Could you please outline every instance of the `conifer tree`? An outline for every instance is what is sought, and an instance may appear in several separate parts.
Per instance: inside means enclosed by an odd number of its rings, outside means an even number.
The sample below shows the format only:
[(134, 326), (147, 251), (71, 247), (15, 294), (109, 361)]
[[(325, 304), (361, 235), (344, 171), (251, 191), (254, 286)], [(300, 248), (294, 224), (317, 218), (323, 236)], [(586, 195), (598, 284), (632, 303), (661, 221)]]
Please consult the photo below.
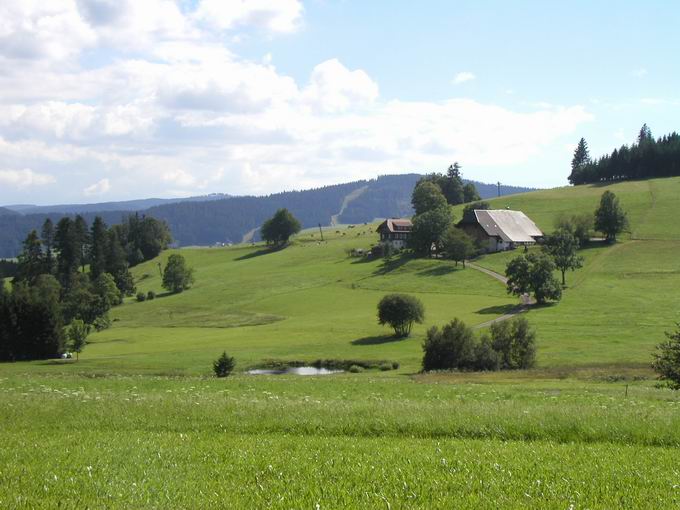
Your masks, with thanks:
[(41, 242), (36, 231), (32, 230), (23, 243), (23, 250), (18, 259), (17, 274), (14, 281), (19, 282), (24, 281), (31, 285), (36, 281), (39, 276), (45, 272), (45, 267), (42, 249)]
[(72, 275), (78, 270), (80, 260), (79, 253), (79, 248), (77, 242), (74, 221), (67, 217), (63, 217), (57, 224), (54, 240), (55, 248), (58, 252), (57, 263), (57, 271), (58, 279), (64, 287), (69, 287)]
[(91, 240), (89, 253), (90, 267), (90, 276), (93, 281), (97, 279), (100, 275), (106, 271), (107, 267), (107, 254), (109, 253), (108, 244), (109, 237), (106, 226), (101, 217), (97, 216), (92, 223), (90, 234), (90, 240)]
[(45, 271), (51, 275), (54, 271), (55, 267), (54, 252), (54, 238), (55, 236), (54, 225), (51, 219), (47, 218), (43, 224), (41, 232), (41, 240), (44, 248), (45, 266)]
[(87, 223), (81, 215), (77, 215), (74, 221), (75, 244), (78, 262), (82, 269), (82, 272), (85, 272), (85, 265), (87, 264), (89, 247), (89, 236)]
[(571, 174), (568, 181), (573, 184), (578, 184), (578, 176), (586, 165), (590, 164), (591, 160), (587, 144), (584, 138), (581, 138), (575, 150), (571, 165)]

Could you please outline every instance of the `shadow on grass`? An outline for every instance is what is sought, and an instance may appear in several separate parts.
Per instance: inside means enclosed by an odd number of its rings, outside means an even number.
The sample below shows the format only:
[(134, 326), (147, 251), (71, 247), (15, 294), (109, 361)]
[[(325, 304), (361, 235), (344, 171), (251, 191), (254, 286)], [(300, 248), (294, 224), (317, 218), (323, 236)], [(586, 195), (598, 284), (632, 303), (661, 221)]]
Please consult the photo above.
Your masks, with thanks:
[(438, 265), (438, 266), (415, 273), (417, 276), (426, 277), (431, 277), (444, 276), (463, 269), (462, 264), (461, 266), (443, 265)]
[(476, 313), (480, 314), (501, 315), (505, 315), (514, 311), (518, 308), (519, 305), (511, 304), (502, 305), (492, 306), (480, 309)]
[(239, 257), (238, 257), (233, 260), (239, 261), (246, 260), (273, 253), (280, 251), (286, 248), (289, 244), (284, 244), (284, 245), (268, 247), (251, 252)]
[(403, 253), (395, 257), (384, 259), (382, 264), (374, 271), (373, 276), (379, 276), (389, 274), (389, 273), (398, 269), (403, 266), (411, 260), (415, 258), (413, 254), (407, 253)]
[(408, 339), (410, 337), (397, 337), (393, 335), (379, 335), (377, 336), (365, 337), (361, 338), (351, 341), (351, 345), (378, 345), (386, 343), (397, 342), (403, 341)]

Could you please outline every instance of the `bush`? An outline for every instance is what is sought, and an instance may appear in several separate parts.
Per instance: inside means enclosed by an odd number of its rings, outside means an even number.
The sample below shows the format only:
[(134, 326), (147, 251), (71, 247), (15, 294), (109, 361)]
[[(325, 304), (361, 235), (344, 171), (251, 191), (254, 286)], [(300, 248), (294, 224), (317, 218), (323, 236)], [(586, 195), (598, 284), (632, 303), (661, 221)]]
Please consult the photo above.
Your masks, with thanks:
[(155, 299), (156, 295), (154, 291), (150, 290), (147, 294), (147, 300), (151, 300)]
[(139, 302), (143, 302), (146, 300), (147, 296), (142, 292), (138, 292), (136, 296), (136, 300)]
[(492, 324), (490, 329), (491, 333), (493, 349), (498, 353), (500, 366), (501, 369), (523, 369), (532, 368), (535, 364), (536, 347), (535, 344), (535, 332), (530, 329), (527, 319), (523, 317), (518, 317), (510, 321), (500, 322)]
[(393, 369), (393, 368), (392, 364), (388, 363), (382, 363), (379, 367), (380, 371), (389, 371)]
[(483, 335), (475, 346), (474, 353), (474, 362), (473, 366), (475, 371), (497, 371), (500, 367), (500, 357), (498, 352), (494, 350), (492, 340), (487, 335)]
[(510, 321), (497, 322), (491, 325), (490, 336), (485, 334), (477, 339), (471, 330), (462, 321), (455, 319), (441, 329), (433, 327), (428, 330), (424, 345), (423, 370), (466, 370), (489, 371), (512, 369), (527, 369), (534, 366), (536, 354), (535, 332), (530, 329), (528, 321), (523, 317), (518, 317)]
[(107, 313), (103, 315), (99, 317), (97, 317), (93, 323), (94, 328), (98, 332), (102, 331), (111, 327), (111, 320)]
[(380, 325), (389, 325), (394, 329), (396, 337), (405, 337), (409, 336), (414, 322), (418, 323), (422, 323), (424, 316), (424, 308), (422, 302), (418, 299), (411, 296), (400, 294), (390, 294), (382, 298), (378, 305), (378, 321)]
[(427, 371), (431, 370), (454, 369), (474, 369), (475, 339), (472, 330), (461, 321), (456, 318), (441, 329), (435, 327), (429, 328), (423, 347), (424, 352), (423, 363), (423, 369)]
[(217, 377), (225, 377), (231, 374), (235, 366), (235, 361), (233, 357), (228, 356), (226, 352), (223, 352), (221, 356), (213, 363), (213, 371)]
[(358, 365), (351, 365), (348, 371), (351, 373), (360, 373), (364, 371), (364, 368)]
[(652, 367), (658, 374), (660, 379), (667, 382), (668, 386), (675, 390), (680, 389), (680, 323), (678, 323), (676, 332), (666, 332), (667, 340), (656, 346), (658, 351), (654, 356), (655, 358)]
[(399, 362), (392, 362), (392, 369), (396, 370), (400, 368), (400, 366)]

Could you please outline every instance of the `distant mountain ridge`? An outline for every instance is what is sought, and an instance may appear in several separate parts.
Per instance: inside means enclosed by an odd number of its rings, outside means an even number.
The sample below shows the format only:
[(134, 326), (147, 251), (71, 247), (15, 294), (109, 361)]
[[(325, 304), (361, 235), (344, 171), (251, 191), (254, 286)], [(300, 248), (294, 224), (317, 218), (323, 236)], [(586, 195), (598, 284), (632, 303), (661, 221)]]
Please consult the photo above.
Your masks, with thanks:
[[(149, 215), (167, 222), (177, 243), (181, 246), (240, 242), (245, 234), (258, 227), (279, 208), (288, 208), (301, 222), (304, 228), (320, 224), (326, 226), (332, 223), (359, 223), (370, 222), (377, 218), (408, 216), (413, 214), (410, 201), (413, 188), (422, 175), (414, 174), (388, 175), (369, 180), (364, 180), (301, 191), (290, 191), (264, 196), (235, 196), (224, 198), (214, 195), (184, 199), (147, 199), (147, 201), (163, 201), (145, 209), (132, 209), (143, 204), (145, 200), (79, 205), (77, 210), (64, 206), (40, 206), (40, 212), (0, 214), (0, 258), (13, 257), (20, 253), (22, 241), (32, 229), (39, 229), (47, 217), (56, 223), (62, 217), (81, 213), (89, 224), (99, 214), (107, 224), (119, 223), (125, 215), (137, 213)], [(497, 186), (473, 181), (482, 198), (496, 197), (498, 193)], [(501, 194), (506, 195), (534, 190), (522, 187), (501, 186)], [(109, 207), (123, 207), (119, 204), (128, 204), (129, 209), (105, 209)]]
[(57, 213), (78, 214), (101, 211), (142, 211), (158, 205), (177, 203), (182, 202), (218, 200), (230, 198), (230, 195), (218, 193), (208, 195), (183, 198), (171, 198), (167, 199), (157, 198), (142, 199), (125, 201), (84, 204), (64, 204), (41, 206), (27, 204), (7, 205), (3, 206), (2, 208), (22, 214)]

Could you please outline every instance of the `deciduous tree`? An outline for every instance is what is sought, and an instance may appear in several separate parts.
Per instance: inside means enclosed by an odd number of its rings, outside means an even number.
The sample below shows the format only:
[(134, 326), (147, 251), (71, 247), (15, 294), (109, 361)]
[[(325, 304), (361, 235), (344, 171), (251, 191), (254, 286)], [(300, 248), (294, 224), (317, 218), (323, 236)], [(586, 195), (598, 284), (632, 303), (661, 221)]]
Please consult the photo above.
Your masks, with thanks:
[(263, 239), (269, 244), (282, 245), (287, 243), (292, 235), (298, 233), (301, 229), (301, 224), (287, 208), (277, 210), (273, 217), (264, 222), (260, 229), (260, 233)]
[(544, 252), (551, 256), (556, 266), (561, 272), (563, 287), (565, 284), (565, 272), (568, 270), (575, 270), (582, 267), (584, 258), (576, 254), (579, 247), (579, 241), (574, 237), (572, 233), (565, 229), (560, 229), (547, 237), (543, 248)]
[(463, 267), (465, 267), (465, 260), (472, 256), (475, 251), (475, 245), (473, 239), (464, 231), (452, 225), (450, 225), (444, 233), (441, 240), (442, 248), (447, 258), (455, 261), (457, 266), (459, 261), (462, 261)]
[(380, 325), (388, 325), (393, 328), (397, 337), (406, 337), (410, 335), (413, 323), (421, 323), (424, 319), (424, 306), (420, 300), (412, 296), (401, 294), (391, 294), (383, 297), (378, 305), (378, 321)]
[(193, 269), (188, 266), (184, 257), (179, 254), (171, 254), (163, 271), (163, 279), (162, 283), (163, 287), (173, 293), (179, 293), (189, 288), (194, 282)]
[(626, 230), (629, 224), (626, 213), (622, 208), (619, 203), (618, 197), (612, 192), (608, 190), (602, 194), (599, 206), (595, 212), (595, 229), (605, 234), (607, 240), (614, 243), (618, 234)]
[(426, 181), (422, 181), (417, 184), (412, 194), (412, 199), (411, 201), (416, 215), (420, 215), (433, 210), (445, 208), (447, 204), (447, 200), (442, 192), (441, 188), (432, 182)]
[(412, 232), (409, 241), (409, 247), (418, 254), (432, 256), (432, 246), (439, 248), (441, 245), (441, 239), (444, 233), (453, 221), (453, 217), (448, 205), (440, 208), (431, 210), (415, 216), (413, 220)]
[(520, 296), (524, 294), (532, 293), (538, 303), (542, 304), (549, 300), (559, 301), (562, 293), (560, 284), (555, 278), (553, 273), (557, 267), (547, 254), (533, 254), (521, 255), (510, 261), (507, 266), (506, 275), (508, 279), (507, 286), (508, 293)]

